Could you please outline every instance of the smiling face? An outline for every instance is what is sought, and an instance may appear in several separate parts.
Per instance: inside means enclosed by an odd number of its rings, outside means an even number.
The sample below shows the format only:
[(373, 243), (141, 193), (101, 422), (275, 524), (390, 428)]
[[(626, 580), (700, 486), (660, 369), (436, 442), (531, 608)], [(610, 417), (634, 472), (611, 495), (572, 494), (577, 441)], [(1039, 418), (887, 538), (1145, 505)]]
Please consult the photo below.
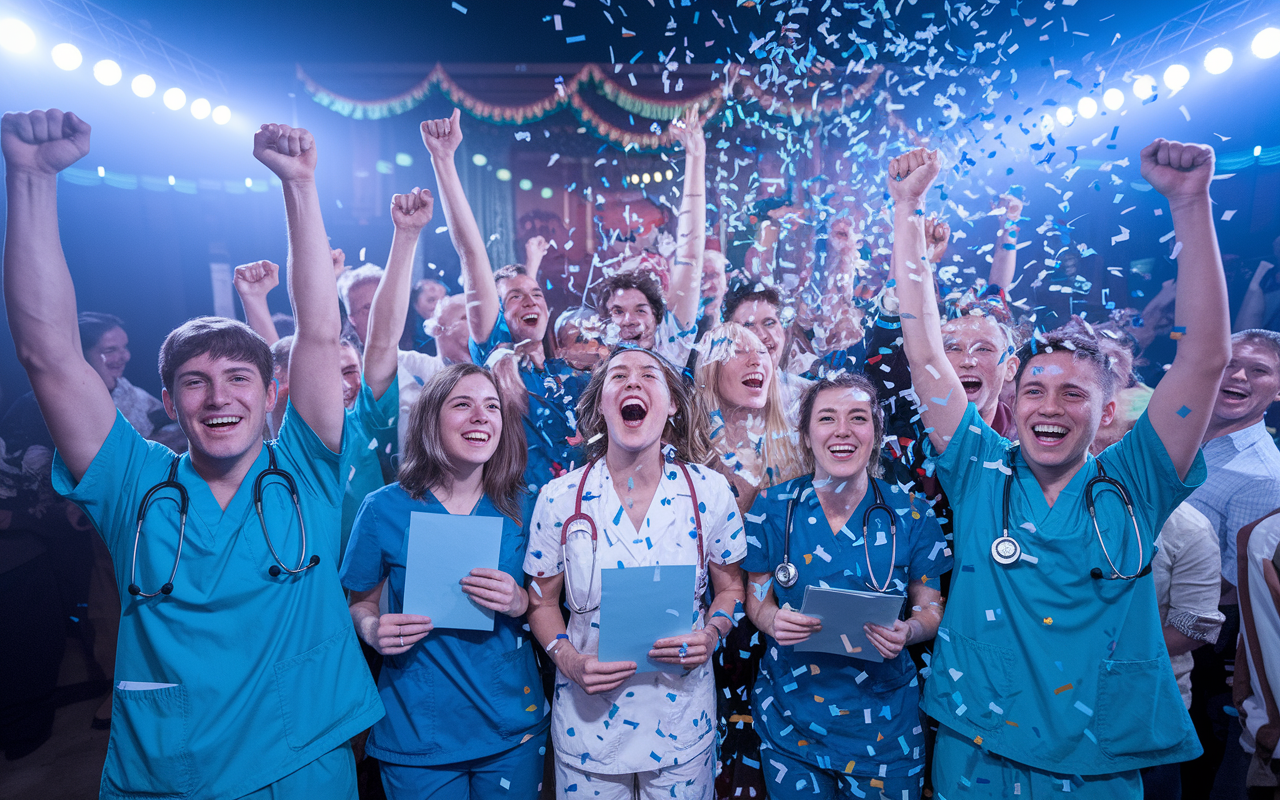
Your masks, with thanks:
[(1106, 397), (1095, 365), (1064, 350), (1034, 356), (1024, 370), (1017, 391), (1014, 408), (1015, 421), (1023, 455), (1029, 465), (1049, 468), (1068, 468), (1082, 461), (1100, 426), (1110, 424), (1115, 414), (1116, 402)]
[(663, 369), (652, 355), (636, 350), (629, 350), (618, 354), (608, 364), (601, 393), (600, 409), (608, 431), (610, 448), (618, 447), (631, 452), (639, 452), (659, 444), (668, 419), (679, 410), (671, 396)]
[(236, 460), (252, 450), (255, 457), (263, 438), (264, 422), (276, 399), (274, 383), (265, 385), (255, 364), (221, 357), (215, 358), (205, 353), (189, 359), (177, 367), (174, 378), (172, 395), (167, 388), (161, 395), (170, 418), (176, 418), (188, 439), (193, 457), (223, 462)]
[(121, 377), (131, 357), (128, 347), (128, 336), (122, 328), (114, 327), (105, 332), (99, 339), (95, 346), (86, 351), (86, 359), (110, 389), (114, 389), (117, 380)]
[(354, 407), (361, 388), (361, 364), (359, 352), (348, 342), (344, 341), (339, 350), (339, 363), (343, 386), (343, 402), (345, 408), (350, 409)]
[(544, 337), (549, 317), (547, 305), (541, 289), (533, 278), (527, 275), (516, 275), (498, 282), (497, 287), (502, 303), (504, 318), (511, 333), (513, 342), (518, 344), (525, 341), (540, 342)]
[(755, 409), (763, 409), (768, 401), (768, 391), (773, 372), (773, 365), (767, 350), (755, 337), (745, 337), (741, 340), (731, 343), (731, 354), (720, 364), (716, 389), (722, 406)]
[(430, 319), (434, 313), (438, 302), (447, 295), (447, 288), (442, 284), (434, 280), (424, 281), (414, 301), (414, 308), (423, 319)]
[(439, 413), (439, 436), (449, 463), (458, 471), (468, 466), (481, 466), (489, 461), (497, 449), (502, 431), (501, 405), (495, 386), (484, 374), (468, 374), (458, 380), (449, 394)]
[(655, 344), (657, 320), (654, 309), (643, 292), (633, 288), (617, 290), (608, 300), (606, 307), (611, 323), (618, 326), (620, 340), (651, 350)]
[(965, 389), (966, 402), (974, 403), (983, 419), (989, 422), (994, 416), (1002, 389), (1016, 374), (1018, 361), (1008, 353), (1008, 339), (998, 322), (989, 317), (970, 315), (947, 321), (942, 327), (944, 349), (948, 359)]
[(1280, 399), (1280, 361), (1273, 350), (1265, 345), (1253, 343), (1246, 340), (1234, 343), (1231, 360), (1223, 375), (1213, 414), (1215, 425), (1228, 425), (1234, 428), (1250, 425), (1261, 419), (1270, 405)]
[(469, 329), (467, 325), (465, 301), (462, 296), (453, 296), (442, 300), (437, 306), (435, 315), (427, 323), (427, 331), (436, 341), (438, 354), (449, 363), (465, 363), (470, 361), (468, 346)]
[(786, 337), (785, 330), (779, 318), (778, 308), (764, 300), (747, 300), (738, 305), (734, 310), (732, 321), (741, 324), (758, 337), (765, 347), (772, 364), (776, 368), (782, 358)]
[(806, 443), (813, 453), (815, 465), (815, 483), (821, 483), (829, 479), (840, 482), (865, 473), (872, 457), (877, 453), (879, 445), (876, 439), (871, 397), (864, 390), (854, 387), (833, 387), (820, 390), (814, 400), (813, 409), (805, 435)]

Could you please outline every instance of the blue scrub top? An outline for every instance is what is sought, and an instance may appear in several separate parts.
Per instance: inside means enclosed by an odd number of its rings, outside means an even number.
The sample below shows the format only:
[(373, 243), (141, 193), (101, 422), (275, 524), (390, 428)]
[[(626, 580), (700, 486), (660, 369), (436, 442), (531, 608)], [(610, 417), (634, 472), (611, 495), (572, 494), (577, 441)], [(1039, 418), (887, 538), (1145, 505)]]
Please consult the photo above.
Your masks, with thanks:
[[(931, 678), (925, 683), (924, 710), (938, 721), (990, 751), (1035, 768), (1062, 774), (1097, 775), (1190, 760), (1202, 751), (1182, 702), (1165, 644), (1151, 575), (1133, 581), (1093, 579), (1094, 566), (1110, 572), (1084, 502), (1085, 484), (1099, 472), (1092, 456), (1049, 508), (1041, 488), (1019, 451), (1011, 496), (1010, 533), (1022, 545), (1023, 559), (1005, 567), (992, 560), (991, 547), (1002, 526), (1002, 499), (1010, 442), (993, 431), (970, 404), (951, 442), (936, 462), (938, 478), (952, 503), (956, 562), (944, 617), (935, 642)], [(1145, 412), (1130, 433), (1099, 456), (1108, 476), (1123, 482), (1131, 494), (1146, 565), (1154, 555), (1154, 539), (1170, 513), (1207, 475), (1200, 454), (1182, 481)], [(1117, 493), (1098, 484), (1094, 492), (1099, 527), (1116, 566), (1127, 575), (1137, 570), (1137, 545), (1130, 520)]]
[[(337, 574), (341, 498), (340, 455), (329, 450), (290, 405), (274, 446), (278, 465), (296, 480), (309, 553), (319, 555), (319, 564), (299, 575), (268, 576), (272, 560), (253, 503), (255, 477), (269, 464), (265, 446), (224, 511), (184, 455), (176, 476), (190, 496), (185, 538), (172, 594), (139, 599), (128, 595), (138, 509), (147, 490), (166, 479), (174, 454), (162, 445), (144, 440), (121, 415), (78, 485), (59, 456), (54, 460), (54, 488), (81, 507), (97, 528), (111, 553), (122, 607), (115, 671), (116, 681), (152, 685), (114, 690), (110, 741), (100, 789), (102, 798), (172, 796), (236, 798), (262, 788), (311, 763), (375, 722), (384, 713), (353, 629)], [(163, 499), (150, 506), (138, 547), (137, 581), (144, 591), (154, 591), (169, 577), (178, 543), (178, 505)], [(274, 548), (287, 566), (294, 567), (300, 551), (300, 529), (290, 494), (275, 477), (264, 491), (264, 514)], [(344, 455), (352, 438), (344, 435)]]
[(362, 380), (361, 388), (354, 407), (346, 412), (347, 435), (352, 438), (353, 442), (344, 461), (341, 474), (344, 481), (340, 553), (345, 553), (356, 514), (368, 494), (396, 480), (397, 436), (399, 409), (399, 381), (394, 377), (380, 399), (375, 400), (369, 385)]
[[(919, 709), (919, 691), (915, 665), (905, 648), (894, 660), (879, 663), (826, 653), (799, 652), (766, 636), (769, 648), (761, 663), (753, 700), (754, 725), (764, 743), (800, 760), (828, 769), (865, 777), (914, 775), (923, 769), (924, 742)], [(800, 490), (793, 517), (789, 558), (799, 571), (799, 580), (790, 589), (771, 583), (780, 606), (788, 602), (796, 610), (802, 609), (806, 585), (872, 591), (862, 529), (863, 514), (875, 501), (871, 488), (840, 532), (833, 533), (812, 486), (811, 474), (762, 491), (746, 518), (747, 555), (742, 567), (749, 573), (772, 573), (781, 560), (788, 502)], [(916, 581), (937, 589), (939, 576), (952, 568), (951, 554), (936, 519), (924, 499), (892, 492), (891, 485), (875, 479), (887, 504), (895, 510), (898, 540), (888, 593), (906, 596), (908, 584)], [(877, 510), (868, 521), (871, 565), (881, 586), (889, 574), (893, 545), (887, 514)]]
[[(386, 657), (377, 684), (388, 714), (374, 726), (367, 743), (367, 752), (380, 760), (402, 765), (437, 766), (492, 756), (510, 749), (547, 729), (550, 719), (530, 635), (523, 621), (496, 612), (494, 632), (436, 629), (405, 654)], [(402, 613), (409, 526), (412, 512), (443, 514), (450, 513), (428, 492), (417, 502), (396, 482), (370, 494), (359, 511), (341, 574), (343, 585), (351, 591), (368, 592), (385, 579), (389, 613)], [(523, 527), (504, 516), (498, 567), (524, 586), (523, 562), (528, 536)], [(472, 513), (484, 516), (502, 516), (485, 495)], [(524, 511), (531, 511), (532, 498), (527, 499)]]
[[(547, 358), (542, 369), (537, 369), (523, 360), (519, 371), (528, 392), (529, 409), (523, 420), (528, 448), (528, 458), (524, 479), (530, 494), (534, 495), (551, 480), (585, 464), (586, 458), (580, 445), (568, 443), (577, 436), (576, 405), (590, 378), (590, 373), (576, 369), (561, 359)], [(483, 364), (499, 345), (513, 342), (504, 318), (500, 313), (488, 340), (483, 345), (469, 340), (470, 356), (476, 364)]]

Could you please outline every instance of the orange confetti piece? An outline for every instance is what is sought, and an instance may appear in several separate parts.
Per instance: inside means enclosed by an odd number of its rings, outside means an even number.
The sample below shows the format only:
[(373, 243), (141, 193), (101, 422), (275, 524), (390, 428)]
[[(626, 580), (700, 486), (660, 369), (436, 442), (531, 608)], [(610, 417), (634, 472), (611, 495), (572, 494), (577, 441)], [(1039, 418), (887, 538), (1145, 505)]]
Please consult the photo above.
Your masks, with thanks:
[(844, 769), (844, 774), (851, 774), (857, 762), (850, 760)]
[(983, 740), (981, 736), (978, 736), (974, 738), (974, 742), (975, 744), (980, 746), (981, 745)]
[(1048, 625), (1052, 625), (1053, 621), (1052, 617), (1045, 617), (1047, 618), (1043, 618), (1043, 624)]
[(1018, 727), (1018, 723), (1008, 720), (1006, 720), (1006, 724), (1010, 725), (1014, 727)]
[(529, 694), (531, 690), (531, 688), (527, 686), (525, 687), (524, 688), (524, 692), (525, 694)]
[(807, 746), (809, 744), (807, 740), (799, 740), (796, 745), (803, 747), (803, 746)]
[(1055, 695), (1060, 694), (1073, 688), (1073, 684), (1069, 683), (1054, 690)]
[(524, 710), (527, 712), (532, 712), (536, 711), (537, 707), (536, 705), (531, 705)]
[(878, 732), (877, 737), (877, 742), (881, 741), (884, 739), (883, 734)]
[(884, 785), (883, 781), (876, 779), (871, 779), (869, 782), (872, 787), (883, 789)]
[(812, 562), (812, 555), (810, 554), (806, 554), (804, 555), (805, 563), (807, 564), (811, 564)]
[(814, 701), (818, 703), (822, 703), (824, 702), (824, 698), (820, 696), (814, 695)]
[(815, 664), (809, 665), (811, 675), (818, 675), (820, 672), (820, 668)]

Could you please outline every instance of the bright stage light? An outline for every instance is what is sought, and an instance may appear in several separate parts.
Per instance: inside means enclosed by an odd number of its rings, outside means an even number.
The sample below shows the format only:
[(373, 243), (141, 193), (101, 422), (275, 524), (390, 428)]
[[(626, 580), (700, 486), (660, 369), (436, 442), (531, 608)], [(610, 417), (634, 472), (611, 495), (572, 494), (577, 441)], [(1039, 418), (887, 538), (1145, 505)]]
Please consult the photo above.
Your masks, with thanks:
[(641, 182), (644, 184), (649, 184), (651, 180), (651, 175), (648, 173), (641, 173)]
[(199, 98), (192, 102), (190, 110), (194, 118), (198, 120), (202, 120), (208, 117), (211, 112), (211, 104), (206, 98)]
[(1098, 109), (1098, 105), (1096, 101), (1089, 97), (1083, 97), (1078, 103), (1077, 109), (1080, 116), (1089, 119), (1093, 118), (1097, 113)]
[(663, 181), (663, 174), (659, 171), (654, 171), (653, 176), (653, 181), (656, 183)]
[(171, 187), (172, 186), (176, 185), (176, 180), (175, 176), (169, 174), (168, 179), (168, 183)]
[(519, 181), (519, 185), (520, 189), (527, 191), (532, 189), (532, 181), (526, 178)]
[(484, 167), (488, 163), (485, 154), (477, 153), (472, 156), (472, 163), (476, 166)]
[(640, 183), (640, 176), (633, 173), (630, 177), (630, 182), (632, 185), (636, 185)]
[(500, 168), (495, 171), (495, 176), (498, 180), (506, 182), (512, 180), (512, 174), (509, 169), (504, 168)]
[(551, 199), (553, 196), (553, 190), (549, 187), (545, 187), (541, 189), (540, 195), (544, 199)]
[(1280, 29), (1273, 27), (1267, 27), (1258, 33), (1254, 38), (1251, 45), (1252, 52), (1259, 58), (1268, 59), (1273, 57), (1280, 53)]
[(21, 21), (13, 18), (0, 20), (0, 46), (15, 53), (24, 54), (30, 51), (36, 45), (36, 37), (31, 28)]
[(1065, 126), (1069, 126), (1074, 122), (1075, 116), (1070, 107), (1064, 106), (1060, 106), (1056, 112), (1056, 117), (1059, 123)]
[(1177, 91), (1186, 86), (1190, 78), (1190, 72), (1186, 66), (1179, 64), (1173, 64), (1164, 71), (1163, 78), (1163, 82), (1170, 90)]
[(1152, 96), (1155, 92), (1157, 87), (1155, 79), (1148, 75), (1142, 75), (1135, 78), (1133, 84), (1133, 92), (1136, 97), (1141, 100), (1145, 100)]
[(225, 125), (231, 120), (231, 113), (230, 108), (224, 105), (220, 105), (212, 110), (212, 118), (215, 123), (219, 125)]
[(165, 106), (171, 110), (178, 111), (186, 104), (186, 98), (185, 93), (179, 88), (175, 87), (165, 91), (163, 95), (163, 101)]
[(1118, 110), (1123, 104), (1125, 100), (1125, 95), (1119, 88), (1112, 88), (1105, 91), (1102, 99), (1104, 104), (1110, 111)]
[(1224, 47), (1215, 47), (1207, 53), (1204, 62), (1205, 69), (1212, 74), (1221, 74), (1231, 67), (1233, 62), (1233, 55), (1231, 51)]
[(672, 179), (674, 174), (672, 170), (668, 168), (665, 172), (665, 175), (668, 180)]
[(104, 59), (95, 64), (93, 70), (94, 77), (102, 84), (108, 86), (112, 86), (118, 83), (122, 77), (122, 72), (120, 67), (115, 61), (108, 59)]
[(1048, 114), (1043, 114), (1039, 121), (1039, 126), (1042, 133), (1046, 134), (1051, 133), (1055, 126), (1054, 118)]
[(71, 71), (76, 69), (83, 63), (83, 57), (79, 49), (72, 44), (68, 43), (61, 43), (52, 48), (51, 52), (52, 58), (56, 66), (65, 71)]
[(248, 188), (252, 188), (253, 186), (253, 182), (252, 178), (246, 178), (245, 181), (245, 187)]
[(403, 167), (410, 167), (413, 163), (413, 158), (409, 153), (397, 152), (395, 155), (394, 160), (397, 165)]
[(148, 98), (153, 95), (157, 87), (154, 79), (150, 76), (146, 74), (138, 74), (131, 82), (131, 88), (135, 95), (141, 98)]

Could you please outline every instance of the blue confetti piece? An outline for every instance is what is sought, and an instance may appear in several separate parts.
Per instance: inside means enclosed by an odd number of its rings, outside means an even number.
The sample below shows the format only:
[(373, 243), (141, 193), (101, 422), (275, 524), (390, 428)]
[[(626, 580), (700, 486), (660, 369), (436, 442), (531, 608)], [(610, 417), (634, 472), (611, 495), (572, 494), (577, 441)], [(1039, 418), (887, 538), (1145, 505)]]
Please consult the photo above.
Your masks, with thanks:
[(586, 37), (585, 35), (578, 35), (574, 36), (566, 37), (566, 43), (576, 43), (585, 41)]
[(1187, 406), (1183, 405), (1177, 413), (1180, 417), (1185, 418), (1191, 413), (1191, 409)]

